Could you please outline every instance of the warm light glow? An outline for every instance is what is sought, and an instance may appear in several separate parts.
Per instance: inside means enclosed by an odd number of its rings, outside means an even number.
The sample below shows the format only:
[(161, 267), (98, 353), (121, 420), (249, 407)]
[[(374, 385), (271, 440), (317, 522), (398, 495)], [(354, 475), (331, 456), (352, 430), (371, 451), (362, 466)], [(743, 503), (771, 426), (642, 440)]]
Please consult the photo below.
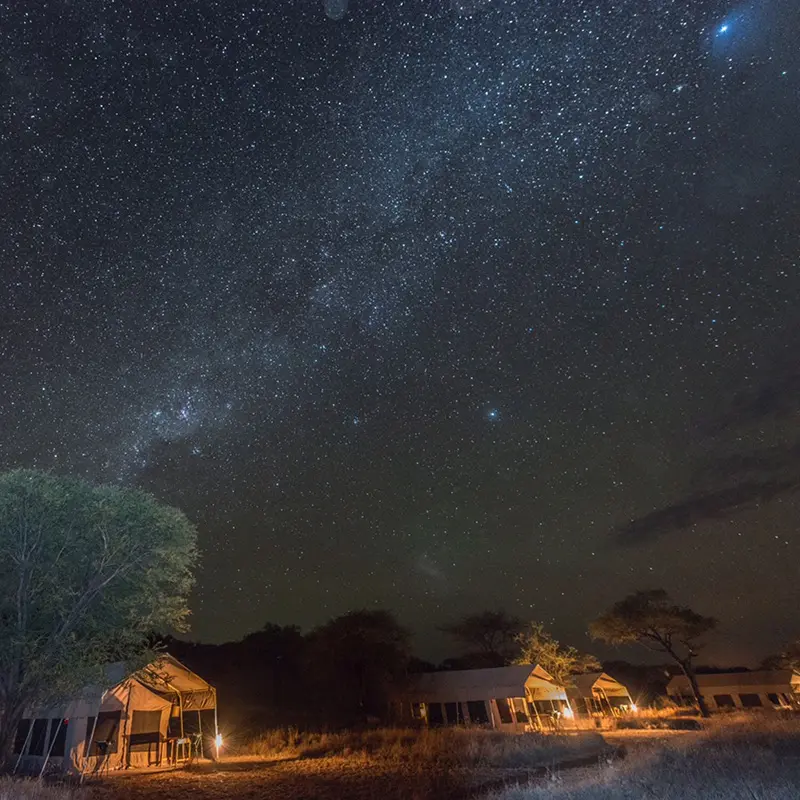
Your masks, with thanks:
[(218, 733), (215, 738), (215, 744), (217, 749), (221, 748), (223, 744), (223, 740), (222, 735)]
[(570, 707), (566, 706), (565, 706), (562, 711), (564, 717), (567, 718), (571, 719), (574, 717), (574, 713), (572, 709)]
[(630, 707), (631, 711), (635, 713), (636, 712), (638, 711), (638, 708), (636, 704), (634, 703), (632, 703)]

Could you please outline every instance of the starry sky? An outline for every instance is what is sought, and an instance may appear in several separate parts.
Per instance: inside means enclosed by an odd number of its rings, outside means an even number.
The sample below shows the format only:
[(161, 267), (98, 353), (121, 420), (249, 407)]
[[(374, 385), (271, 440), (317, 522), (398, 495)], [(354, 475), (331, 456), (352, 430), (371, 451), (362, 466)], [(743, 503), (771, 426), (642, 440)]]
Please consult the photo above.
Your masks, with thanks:
[(194, 636), (210, 642), (239, 637), (269, 621), (310, 627), (355, 607), (389, 607), (416, 632), (418, 652), (434, 659), (453, 652), (434, 627), (462, 613), (498, 607), (547, 623), (556, 635), (586, 648), (586, 622), (627, 591), (658, 586), (723, 622), (708, 655), (720, 661), (754, 659), (796, 635), (800, 437), (800, 48), (800, 6), (793, 0), (612, 0), (248, 0), (124, 2), (0, 2), (0, 238), (4, 306), (0, 321), (0, 469), (26, 465), (144, 488), (185, 510), (198, 526), (203, 558), (192, 603)]

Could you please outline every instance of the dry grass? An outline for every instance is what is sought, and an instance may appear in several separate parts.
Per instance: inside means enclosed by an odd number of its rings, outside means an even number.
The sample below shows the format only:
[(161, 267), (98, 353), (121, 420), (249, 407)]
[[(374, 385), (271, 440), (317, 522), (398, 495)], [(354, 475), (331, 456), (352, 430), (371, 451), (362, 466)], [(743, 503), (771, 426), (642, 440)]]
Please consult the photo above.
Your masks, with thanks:
[(800, 717), (751, 714), (712, 719), (702, 734), (657, 742), (653, 747), (641, 749), (628, 759), (592, 771), (581, 780), (552, 781), (546, 786), (539, 785), (519, 786), (493, 795), (495, 800), (623, 800), (683, 798), (687, 800), (795, 800), (800, 794)]
[(579, 735), (529, 734), (518, 735), (473, 728), (399, 729), (386, 728), (357, 732), (302, 734), (293, 729), (268, 731), (252, 740), (247, 749), (250, 754), (266, 758), (296, 757), (301, 758), (329, 757), (377, 759), (393, 763), (414, 765), (419, 769), (464, 769), (475, 768), (532, 769), (599, 753), (605, 745), (602, 737), (595, 733), (584, 733)]
[(72, 790), (48, 786), (33, 780), (14, 780), (10, 778), (2, 778), (0, 782), (0, 800), (70, 800), (74, 796)]

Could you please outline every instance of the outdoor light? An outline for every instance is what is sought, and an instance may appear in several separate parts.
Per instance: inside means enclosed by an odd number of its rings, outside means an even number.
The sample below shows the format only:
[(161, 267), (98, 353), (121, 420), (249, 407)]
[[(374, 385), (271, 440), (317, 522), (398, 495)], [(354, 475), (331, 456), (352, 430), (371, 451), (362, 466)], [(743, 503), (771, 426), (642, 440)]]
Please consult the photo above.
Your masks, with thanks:
[(564, 717), (570, 719), (574, 718), (574, 713), (571, 707), (567, 706), (565, 707), (564, 707), (562, 712)]
[(223, 739), (222, 734), (218, 733), (215, 738), (215, 745), (218, 750), (222, 747), (223, 743)]
[(638, 706), (634, 703), (632, 703), (630, 707), (631, 711), (635, 713), (636, 712), (638, 711)]

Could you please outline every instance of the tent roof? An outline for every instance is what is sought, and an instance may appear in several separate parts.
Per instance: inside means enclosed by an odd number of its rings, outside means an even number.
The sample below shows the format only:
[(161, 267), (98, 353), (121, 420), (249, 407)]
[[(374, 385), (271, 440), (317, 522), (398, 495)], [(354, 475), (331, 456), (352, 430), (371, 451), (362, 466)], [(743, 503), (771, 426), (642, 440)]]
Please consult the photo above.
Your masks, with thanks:
[(190, 670), (184, 665), (168, 653), (163, 653), (158, 659), (137, 672), (135, 677), (149, 688), (163, 693), (180, 692), (181, 694), (197, 692), (207, 692), (212, 691), (211, 685)]
[[(706, 687), (764, 686), (787, 687), (793, 684), (800, 685), (800, 673), (790, 669), (783, 670), (765, 670), (745, 672), (737, 672), (702, 674), (696, 675), (698, 684), (701, 688)], [(682, 675), (672, 677), (667, 687), (668, 692), (688, 687), (688, 679)]]
[(594, 672), (573, 676), (574, 689), (572, 691), (582, 697), (591, 697), (594, 689), (618, 690), (622, 689), (627, 691), (626, 687), (605, 672)]
[(445, 671), (430, 673), (424, 673), (418, 676), (411, 693), (416, 697), (445, 698), (454, 698), (464, 697), (471, 693), (478, 699), (484, 697), (524, 697), (526, 686), (545, 684), (555, 688), (553, 677), (538, 665), (527, 664), (494, 668)]

